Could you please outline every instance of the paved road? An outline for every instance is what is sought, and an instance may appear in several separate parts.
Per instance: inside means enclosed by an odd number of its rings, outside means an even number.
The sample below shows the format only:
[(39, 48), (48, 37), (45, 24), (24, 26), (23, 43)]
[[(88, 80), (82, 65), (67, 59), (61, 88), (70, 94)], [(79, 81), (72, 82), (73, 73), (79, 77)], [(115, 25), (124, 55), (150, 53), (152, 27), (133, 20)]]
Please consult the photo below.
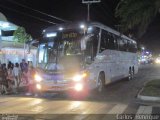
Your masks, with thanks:
[[(32, 119), (29, 114), (35, 114), (34, 118), (38, 120), (44, 120), (42, 119), (52, 120), (54, 117), (56, 120), (61, 119), (67, 119), (69, 120), (76, 119), (80, 120), (85, 119), (89, 120), (100, 119), (104, 120), (107, 119), (111, 120), (112, 119), (116, 119), (116, 116), (117, 117), (121, 118), (125, 116), (118, 116), (118, 114), (147, 114), (149, 115), (153, 114), (160, 113), (160, 104), (156, 103), (144, 103), (136, 99), (136, 96), (139, 91), (143, 86), (145, 82), (153, 79), (157, 79), (160, 78), (160, 66), (154, 65), (148, 65), (140, 67), (139, 73), (135, 76), (134, 80), (130, 81), (123, 80), (107, 86), (106, 88), (106, 92), (102, 94), (96, 95), (92, 95), (85, 99), (81, 100), (74, 100), (62, 95), (53, 95), (46, 98), (40, 98), (21, 96), (9, 96), (11, 95), (4, 96), (0, 96), (0, 113), (21, 114), (28, 114), (26, 120), (28, 119)], [(132, 115), (128, 117), (130, 117), (134, 118), (135, 115)], [(20, 120), (24, 118), (19, 116)]]

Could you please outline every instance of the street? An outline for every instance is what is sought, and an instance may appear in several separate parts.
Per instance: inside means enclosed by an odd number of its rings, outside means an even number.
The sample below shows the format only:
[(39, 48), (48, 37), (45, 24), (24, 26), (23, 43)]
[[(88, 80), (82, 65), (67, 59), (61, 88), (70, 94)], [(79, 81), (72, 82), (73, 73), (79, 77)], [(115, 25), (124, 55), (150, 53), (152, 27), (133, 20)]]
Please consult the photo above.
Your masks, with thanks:
[[(21, 95), (17, 96), (12, 95), (0, 96), (0, 113), (19, 114), (42, 114), (36, 116), (36, 120), (38, 118), (43, 120), (47, 116), (47, 119), (65, 119), (69, 118), (67, 119), (104, 119), (109, 117), (111, 117), (104, 114), (154, 114), (159, 113), (160, 109), (159, 104), (155, 104), (150, 103), (148, 104), (144, 103), (141, 101), (137, 100), (136, 96), (141, 88), (143, 87), (144, 83), (148, 81), (153, 79), (160, 78), (160, 66), (154, 65), (145, 65), (140, 67), (139, 72), (132, 81), (128, 81), (124, 80), (114, 83), (110, 85), (106, 86), (106, 92), (102, 94), (98, 95), (91, 95), (87, 98), (82, 100), (74, 100), (65, 96), (61, 95), (53, 95), (45, 97), (30, 97)], [(100, 115), (95, 116), (97, 115), (96, 114), (102, 114)], [(46, 114), (50, 114), (50, 115), (46, 115)]]

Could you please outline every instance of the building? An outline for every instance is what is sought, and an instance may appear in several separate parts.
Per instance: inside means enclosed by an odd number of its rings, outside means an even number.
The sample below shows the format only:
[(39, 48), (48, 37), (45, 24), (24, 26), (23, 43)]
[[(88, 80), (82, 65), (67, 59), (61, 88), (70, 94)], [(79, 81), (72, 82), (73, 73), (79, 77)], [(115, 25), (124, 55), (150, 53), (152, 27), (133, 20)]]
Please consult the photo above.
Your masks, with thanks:
[(35, 66), (36, 64), (36, 48), (32, 48), (30, 51), (30, 53), (28, 53), (26, 49), (25, 50), (26, 46), (27, 45), (20, 43), (15, 43), (13, 39), (13, 35), (14, 31), (18, 28), (18, 26), (8, 21), (6, 17), (5, 18), (4, 14), (0, 13), (0, 62), (3, 63), (8, 63), (8, 61), (10, 61), (14, 63), (18, 62), (19, 63), (20, 63), (22, 59), (26, 59), (26, 61), (32, 61)]

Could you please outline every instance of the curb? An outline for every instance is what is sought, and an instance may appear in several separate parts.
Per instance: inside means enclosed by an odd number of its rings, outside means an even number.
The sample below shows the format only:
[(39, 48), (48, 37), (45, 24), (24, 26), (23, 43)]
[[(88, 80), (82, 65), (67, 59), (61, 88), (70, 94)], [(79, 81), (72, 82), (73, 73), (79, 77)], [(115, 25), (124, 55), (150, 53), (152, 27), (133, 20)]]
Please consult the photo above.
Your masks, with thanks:
[(149, 101), (156, 102), (160, 102), (160, 97), (156, 97), (148, 96), (138, 95), (137, 98), (144, 101)]
[(159, 97), (148, 96), (140, 95), (144, 88), (144, 86), (138, 93), (137, 98), (141, 100), (146, 101), (156, 102), (160, 102), (160, 97)]

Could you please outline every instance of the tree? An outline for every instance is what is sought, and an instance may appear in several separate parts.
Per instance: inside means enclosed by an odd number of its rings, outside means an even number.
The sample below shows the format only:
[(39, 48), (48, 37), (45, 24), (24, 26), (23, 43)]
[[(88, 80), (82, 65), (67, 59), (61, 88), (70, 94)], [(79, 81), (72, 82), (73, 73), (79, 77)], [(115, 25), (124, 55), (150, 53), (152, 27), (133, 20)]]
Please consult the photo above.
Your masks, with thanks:
[(158, 13), (159, 13), (160, 4), (160, 0), (121, 0), (118, 4), (116, 8), (115, 16), (120, 18), (120, 23), (121, 23), (123, 27), (122, 32), (127, 32), (125, 31), (136, 29), (137, 31), (137, 37), (141, 37), (145, 32), (148, 26), (157, 14)]
[(22, 27), (18, 27), (16, 31), (15, 29), (15, 32), (13, 34), (14, 38), (13, 38), (15, 42), (24, 43), (27, 41), (32, 39), (31, 35), (27, 34), (24, 28)]

